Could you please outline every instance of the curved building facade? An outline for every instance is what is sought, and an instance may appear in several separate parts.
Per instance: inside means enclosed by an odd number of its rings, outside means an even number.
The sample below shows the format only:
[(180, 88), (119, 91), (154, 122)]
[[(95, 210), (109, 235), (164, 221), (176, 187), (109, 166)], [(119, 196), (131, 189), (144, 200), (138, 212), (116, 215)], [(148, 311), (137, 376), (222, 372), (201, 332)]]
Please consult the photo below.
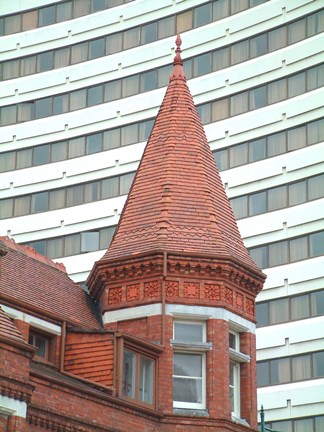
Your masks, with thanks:
[(0, 5), (0, 77), (0, 235), (6, 235), (64, 264), (75, 282), (84, 283), (94, 262), (100, 259), (109, 244), (169, 80), (174, 51), (175, 34), (181, 33), (185, 73), (236, 217), (240, 231), (252, 257), (268, 276), (265, 287), (258, 297), (257, 314), (258, 403), (265, 406), (267, 420), (273, 429), (294, 432), (318, 432), (324, 429), (323, 403), (324, 373), (324, 232), (323, 227), (324, 181), (323, 168), (324, 114), (323, 107), (324, 63), (323, 52), (324, 4), (322, 0), (217, 0), (213, 1), (191, 0), (114, 0), (24, 1), (13, 0)]

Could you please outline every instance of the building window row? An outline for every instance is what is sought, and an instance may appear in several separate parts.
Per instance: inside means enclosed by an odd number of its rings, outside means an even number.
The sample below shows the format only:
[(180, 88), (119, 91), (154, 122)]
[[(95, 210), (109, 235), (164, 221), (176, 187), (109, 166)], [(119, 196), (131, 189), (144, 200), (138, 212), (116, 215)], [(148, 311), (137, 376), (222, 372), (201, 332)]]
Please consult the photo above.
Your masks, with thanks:
[(30, 30), (62, 22), (110, 8), (134, 1), (135, 0), (66, 0), (53, 5), (41, 7), (35, 9), (27, 10), (23, 12), (5, 16), (0, 19), (0, 36), (7, 35)]
[(257, 327), (261, 327), (298, 320), (324, 315), (324, 290), (317, 290), (319, 291), (308, 292), (294, 296), (271, 300), (264, 302), (256, 303), (256, 311)]
[[(62, 94), (2, 107), (0, 111), (0, 121), (2, 126), (43, 118), (89, 107), (138, 93), (138, 85), (146, 86), (145, 81), (150, 72), (146, 72), (141, 75), (141, 83), (137, 81), (138, 75), (127, 77), (122, 80), (114, 81)], [(322, 87), (324, 83), (324, 63), (314, 67), (286, 77), (233, 95), (222, 99), (218, 99), (204, 104), (198, 105), (197, 109), (201, 119), (204, 124), (224, 119), (228, 117), (237, 115), (269, 105), (304, 93)], [(171, 69), (168, 65), (164, 70), (164, 79), (169, 78)], [(121, 86), (115, 86), (118, 81)], [(151, 90), (147, 86), (145, 91)], [(132, 82), (136, 77), (136, 83)]]
[(239, 219), (253, 216), (301, 204), (324, 197), (324, 174), (319, 175), (284, 185), (238, 197), (230, 200), (236, 219)]
[(261, 268), (267, 268), (282, 265), (299, 261), (306, 259), (324, 255), (324, 231), (320, 231), (315, 233), (268, 244), (266, 245), (249, 248), (250, 255), (257, 265)]
[(310, 353), (288, 357), (286, 357), (257, 362), (257, 379), (258, 387), (263, 387), (265, 386), (276, 385), (304, 380), (320, 378), (324, 377), (324, 351), (320, 351), (318, 352)]
[(32, 194), (19, 196), (0, 200), (0, 219), (8, 218), (27, 215), (60, 209), (73, 206), (80, 205), (119, 196), (128, 194), (135, 172), (129, 173), (118, 176), (110, 177), (100, 180), (75, 185), (57, 189), (49, 190)]
[(313, 417), (302, 418), (294, 419), (284, 420), (272, 422), (267, 422), (265, 426), (274, 430), (285, 432), (320, 432), (324, 431), (324, 416), (315, 416)]
[(109, 246), (116, 228), (116, 226), (112, 226), (110, 227), (102, 228), (90, 231), (80, 232), (75, 234), (39, 240), (33, 242), (21, 243), (24, 245), (35, 249), (39, 253), (52, 259), (60, 258), (90, 252), (101, 250), (106, 250)]
[(253, 140), (228, 147), (213, 152), (215, 160), (220, 171), (229, 169), (244, 165), (292, 151), (324, 141), (324, 118), (299, 126), (286, 130), (272, 134)]
[(196, 106), (203, 124), (207, 124), (251, 111), (297, 96), (321, 87), (324, 85), (324, 63), (300, 72), (262, 85), (242, 92), (237, 93), (227, 97)]
[[(198, 56), (184, 61), (184, 70), (188, 79), (210, 73), (253, 58), (261, 56), (299, 41), (324, 31), (324, 9), (291, 23), (223, 48), (210, 51)], [(128, 48), (138, 40), (148, 40), (144, 37), (146, 29), (153, 24), (148, 24), (144, 26), (135, 28), (123, 33), (114, 34), (53, 50), (39, 53), (31, 56), (14, 59), (0, 64), (0, 74), (2, 80), (6, 80), (59, 68), (105, 56)], [(165, 37), (175, 35), (175, 17), (169, 17), (157, 22), (157, 29), (171, 20), (173, 25), (167, 25), (168, 31), (160, 32)], [(158, 88), (162, 84), (158, 81), (159, 69), (151, 71), (152, 75), (150, 82), (151, 88)], [(139, 34), (126, 39), (127, 32)], [(196, 9), (204, 8), (211, 5), (204, 5)], [(139, 88), (138, 92), (147, 91)]]
[(16, 150), (4, 153), (0, 153), (0, 172), (16, 170), (60, 161), (108, 150), (135, 143), (146, 141), (150, 134), (154, 121), (154, 119), (148, 120), (98, 132), (84, 136), (81, 136), (48, 144), (44, 144), (20, 150)]

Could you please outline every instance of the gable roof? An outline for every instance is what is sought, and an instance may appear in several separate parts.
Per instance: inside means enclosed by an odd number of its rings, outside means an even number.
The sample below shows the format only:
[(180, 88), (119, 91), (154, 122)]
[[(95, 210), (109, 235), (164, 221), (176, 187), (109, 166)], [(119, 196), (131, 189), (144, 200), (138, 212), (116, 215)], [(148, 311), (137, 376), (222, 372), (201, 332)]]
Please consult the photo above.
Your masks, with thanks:
[(101, 328), (101, 319), (95, 303), (85, 291), (68, 277), (64, 265), (56, 263), (38, 253), (32, 248), (17, 244), (12, 240), (6, 237), (0, 237), (0, 246), (8, 252), (1, 257), (0, 274), (0, 298), (11, 304), (19, 306), (42, 315), (71, 323), (79, 326)]
[(184, 73), (180, 53), (181, 40), (179, 35), (176, 42), (177, 46), (173, 70), (167, 90), (155, 122), (111, 244), (101, 261), (115, 259), (156, 250), (161, 250), (201, 254), (208, 254), (225, 258), (235, 259), (261, 275), (261, 271), (252, 260), (242, 240), (228, 199), (225, 192), (211, 151), (201, 122), (188, 87)]

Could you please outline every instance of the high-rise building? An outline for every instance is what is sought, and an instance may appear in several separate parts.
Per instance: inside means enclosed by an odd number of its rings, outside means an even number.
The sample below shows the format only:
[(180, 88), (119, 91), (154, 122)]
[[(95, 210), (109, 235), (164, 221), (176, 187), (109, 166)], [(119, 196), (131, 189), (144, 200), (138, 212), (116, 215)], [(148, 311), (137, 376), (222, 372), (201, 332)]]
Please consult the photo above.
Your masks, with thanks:
[(258, 297), (257, 313), (258, 403), (264, 405), (268, 424), (275, 429), (292, 432), (318, 432), (324, 429), (324, 275), (324, 247), (323, 214), (324, 190), (323, 159), (324, 122), (323, 95), (324, 74), (323, 51), (324, 5), (323, 0), (217, 0), (206, 2), (199, 0), (123, 0), (74, 0), (55, 2), (37, 0), (25, 2), (13, 1), (0, 3), (0, 53), (1, 66), (0, 101), (0, 234), (9, 236), (64, 264), (75, 282), (84, 283), (94, 262), (100, 259), (109, 244), (168, 82), (172, 65), (175, 33), (181, 33), (185, 74), (221, 173), (226, 192), (231, 200), (241, 233), (253, 258), (268, 276), (265, 287)]

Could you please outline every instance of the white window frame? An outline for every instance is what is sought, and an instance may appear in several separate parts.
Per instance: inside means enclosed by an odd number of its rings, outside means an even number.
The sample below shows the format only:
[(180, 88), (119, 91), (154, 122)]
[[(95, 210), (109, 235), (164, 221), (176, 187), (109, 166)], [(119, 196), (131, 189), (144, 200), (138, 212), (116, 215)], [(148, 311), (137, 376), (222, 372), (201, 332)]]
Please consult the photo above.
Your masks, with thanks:
[[(212, 346), (211, 344), (206, 342), (207, 333), (206, 328), (206, 321), (202, 320), (189, 320), (175, 319), (173, 325), (173, 338), (170, 342), (175, 354), (199, 355), (201, 358), (201, 362), (202, 368), (201, 379), (202, 397), (201, 402), (197, 403), (188, 402), (180, 401), (173, 400), (173, 407), (180, 409), (195, 409), (202, 410), (206, 409), (206, 351), (210, 350)], [(202, 341), (187, 341), (175, 340), (175, 328), (178, 323), (190, 325), (202, 325)], [(173, 378), (178, 376), (177, 375), (173, 375)], [(194, 378), (199, 378), (201, 377), (191, 377)]]

